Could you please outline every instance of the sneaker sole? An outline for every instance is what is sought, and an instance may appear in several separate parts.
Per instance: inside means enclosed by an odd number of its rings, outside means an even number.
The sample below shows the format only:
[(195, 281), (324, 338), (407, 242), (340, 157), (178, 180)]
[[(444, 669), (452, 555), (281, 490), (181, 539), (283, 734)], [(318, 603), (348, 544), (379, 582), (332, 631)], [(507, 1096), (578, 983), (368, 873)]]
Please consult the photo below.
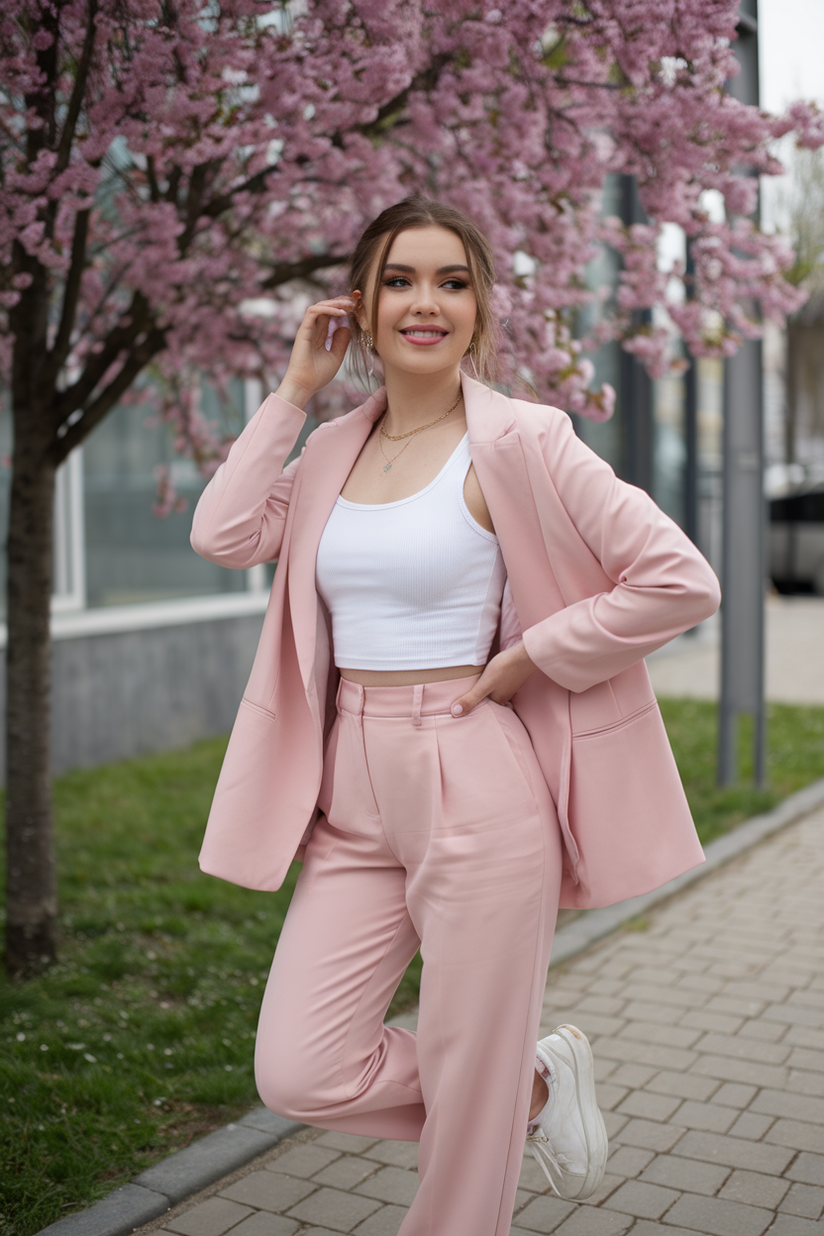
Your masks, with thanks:
[(556, 1028), (552, 1033), (560, 1037), (566, 1045), (572, 1058), (570, 1062), (576, 1081), (576, 1087), (584, 1132), (587, 1142), (588, 1170), (580, 1189), (572, 1200), (578, 1201), (589, 1198), (599, 1187), (604, 1175), (608, 1150), (608, 1140), (605, 1126), (596, 1098), (593, 1056), (588, 1040), (577, 1027), (566, 1024)]

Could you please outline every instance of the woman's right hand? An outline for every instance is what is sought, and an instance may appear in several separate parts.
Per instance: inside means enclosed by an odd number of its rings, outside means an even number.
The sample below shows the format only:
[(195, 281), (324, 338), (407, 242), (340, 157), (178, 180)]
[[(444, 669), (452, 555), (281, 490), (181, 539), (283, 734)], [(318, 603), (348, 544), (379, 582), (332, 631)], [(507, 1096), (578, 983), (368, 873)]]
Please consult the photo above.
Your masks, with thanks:
[(285, 376), (276, 393), (289, 402), (301, 407), (318, 391), (335, 377), (343, 361), (351, 336), (349, 325), (340, 325), (332, 335), (330, 349), (326, 347), (330, 324), (333, 319), (344, 319), (358, 308), (352, 296), (342, 296), (316, 303), (308, 307), (297, 333)]

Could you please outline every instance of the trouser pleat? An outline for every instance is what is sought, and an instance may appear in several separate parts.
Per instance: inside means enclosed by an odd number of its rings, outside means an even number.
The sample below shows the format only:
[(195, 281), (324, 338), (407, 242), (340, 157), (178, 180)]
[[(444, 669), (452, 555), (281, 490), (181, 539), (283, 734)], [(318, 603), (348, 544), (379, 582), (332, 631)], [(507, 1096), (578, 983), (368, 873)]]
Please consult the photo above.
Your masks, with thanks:
[[(420, 1141), (418, 1192), (401, 1227), (401, 1236), (507, 1236), (523, 1151), (543, 993), (559, 896), (561, 861), (558, 821), (527, 737), (512, 711), (487, 702), (463, 719), (452, 718), (447, 707), (459, 693), (454, 684), (428, 684), (417, 702), (409, 688), (407, 713), (393, 716), (401, 691), (390, 698), (375, 689), (353, 692), (346, 683), (328, 754), (320, 803), (326, 814), (314, 831), (277, 950), (262, 1007), (256, 1052), (256, 1069), (262, 1100), (276, 1112), (320, 1126), (376, 1137)], [(420, 943), (423, 965), (417, 1035), (382, 1023), (396, 986)]]

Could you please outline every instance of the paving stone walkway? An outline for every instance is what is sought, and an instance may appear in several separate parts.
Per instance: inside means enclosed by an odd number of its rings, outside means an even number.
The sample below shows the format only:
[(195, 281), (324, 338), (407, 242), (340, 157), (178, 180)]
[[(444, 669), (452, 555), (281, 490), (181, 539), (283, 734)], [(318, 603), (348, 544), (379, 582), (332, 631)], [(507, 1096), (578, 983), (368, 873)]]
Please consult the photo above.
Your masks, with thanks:
[[(559, 1236), (758, 1236), (824, 1236), (824, 810), (819, 810), (651, 913), (643, 920), (550, 974), (543, 1019), (544, 1033), (561, 1021), (573, 1021), (590, 1036), (596, 1057), (600, 1099), (610, 1138), (611, 1153), (603, 1186), (590, 1202), (577, 1206), (556, 1199), (533, 1160), (525, 1157), (512, 1236), (555, 1233)], [(308, 1130), (140, 1231), (173, 1236), (394, 1236), (416, 1187), (415, 1145)]]
[[(801, 704), (824, 704), (824, 658), (820, 655), (821, 633), (824, 622), (824, 597), (798, 596), (779, 596), (774, 594), (768, 597), (765, 609), (765, 691), (767, 700)], [(716, 615), (702, 624), (700, 628), (673, 641), (648, 658), (647, 664), (656, 695), (717, 699), (720, 685), (720, 616)]]

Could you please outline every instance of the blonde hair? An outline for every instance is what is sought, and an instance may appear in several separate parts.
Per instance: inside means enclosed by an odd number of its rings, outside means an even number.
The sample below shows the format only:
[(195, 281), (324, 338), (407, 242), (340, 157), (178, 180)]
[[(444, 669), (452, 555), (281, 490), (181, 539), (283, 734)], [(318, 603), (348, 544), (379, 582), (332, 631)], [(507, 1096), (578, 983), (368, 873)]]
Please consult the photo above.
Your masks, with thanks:
[[(476, 320), (470, 347), (474, 370), (478, 377), (489, 382), (495, 381), (499, 369), (495, 319), (491, 308), (491, 296), (495, 281), (494, 259), (490, 244), (479, 228), (458, 209), (417, 192), (389, 207), (367, 226), (353, 252), (350, 268), (349, 291), (364, 289), (373, 270), (375, 275), (371, 303), (365, 307), (372, 337), (376, 337), (378, 303), (382, 277), (393, 242), (400, 233), (410, 229), (432, 226), (442, 227), (456, 234), (463, 243), (476, 300)], [(350, 319), (355, 367), (366, 375), (366, 332), (351, 314)]]

